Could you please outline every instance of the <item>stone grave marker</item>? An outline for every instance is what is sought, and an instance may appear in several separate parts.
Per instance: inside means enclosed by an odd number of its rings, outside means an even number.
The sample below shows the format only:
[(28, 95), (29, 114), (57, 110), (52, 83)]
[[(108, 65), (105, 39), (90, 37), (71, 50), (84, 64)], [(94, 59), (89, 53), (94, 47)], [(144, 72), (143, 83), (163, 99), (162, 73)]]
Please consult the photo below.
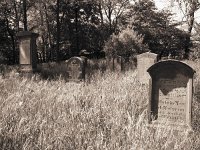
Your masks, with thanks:
[(85, 80), (85, 64), (86, 64), (82, 58), (78, 57), (74, 57), (70, 58), (67, 62), (67, 72), (69, 81), (80, 81)]
[(108, 58), (107, 59), (107, 63), (109, 64), (107, 64), (110, 70), (114, 71), (121, 72), (125, 71), (125, 60), (122, 56), (116, 55), (112, 56), (114, 57)]
[(38, 36), (38, 34), (27, 31), (23, 31), (18, 33), (17, 36), (19, 40), (19, 56), (20, 70), (23, 72), (32, 72), (36, 70), (37, 66), (37, 56), (36, 43), (36, 39)]
[(114, 58), (114, 70), (117, 71), (124, 71), (124, 66), (125, 68), (124, 64), (125, 66), (125, 61), (123, 57), (121, 56), (116, 55)]
[(147, 53), (143, 53), (139, 55), (137, 55), (137, 68), (138, 72), (137, 75), (137, 79), (138, 79), (140, 83), (147, 84), (149, 83), (150, 76), (147, 71), (147, 69), (155, 63), (157, 62), (157, 54), (149, 52), (145, 52)]
[(184, 63), (178, 61), (172, 60), (167, 60), (165, 61), (161, 61), (151, 66), (148, 71), (151, 77), (150, 91), (149, 104), (149, 122), (155, 124), (171, 125), (175, 127), (180, 127), (191, 128), (191, 122), (192, 108), (191, 108), (193, 93), (193, 76), (195, 72), (191, 67)]

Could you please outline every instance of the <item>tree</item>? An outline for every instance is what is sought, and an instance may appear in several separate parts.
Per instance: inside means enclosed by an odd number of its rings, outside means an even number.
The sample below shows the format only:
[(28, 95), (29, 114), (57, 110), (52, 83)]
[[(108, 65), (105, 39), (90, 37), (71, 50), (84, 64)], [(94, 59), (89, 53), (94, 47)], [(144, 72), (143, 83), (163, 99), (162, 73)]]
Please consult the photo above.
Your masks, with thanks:
[(25, 0), (23, 0), (23, 19), (24, 27), (24, 31), (27, 31), (28, 30), (27, 21), (27, 1)]
[[(10, 32), (14, 32), (13, 31), (9, 29), (8, 28), (8, 24), (7, 20), (3, 19), (0, 18), (0, 63), (13, 64), (14, 64), (15, 58), (14, 60), (15, 56), (15, 52), (14, 54), (15, 51), (13, 51), (13, 46), (12, 48), (13, 44), (12, 41), (13, 39), (11, 38), (14, 38), (8, 35), (13, 33), (8, 33)], [(8, 31), (9, 30), (9, 32)]]
[(60, 49), (60, 15), (59, 17), (60, 13), (60, 0), (57, 0), (56, 5), (56, 20), (57, 28), (56, 41), (57, 41), (56, 44), (56, 60), (58, 60), (58, 53)]
[(140, 1), (135, 3), (131, 9), (131, 11), (127, 14), (126, 18), (130, 18), (129, 23), (133, 30), (144, 36), (144, 43), (148, 44), (149, 48), (151, 51), (159, 54), (162, 56), (166, 56), (170, 54), (174, 55), (180, 55), (183, 50), (185, 46), (186, 39), (188, 38), (188, 34), (176, 28), (177, 24), (174, 24), (170, 23), (171, 14), (167, 12), (158, 12), (153, 1), (146, 0), (142, 0)]
[(5, 58), (4, 59), (10, 64), (14, 64), (16, 61), (16, 54), (15, 37), (15, 33), (14, 31), (15, 29), (12, 23), (12, 21), (15, 19), (12, 19), (13, 12), (12, 9), (12, 5), (7, 2), (9, 1), (2, 1), (1, 4), (1, 9), (2, 11), (0, 13), (1, 29), (1, 33), (0, 33), (4, 42), (0, 43), (2, 44), (0, 45), (4, 47), (1, 47), (1, 51), (3, 54)]
[[(106, 17), (105, 21), (108, 21), (110, 34), (112, 34), (116, 29), (117, 28), (118, 22), (125, 12), (126, 12), (130, 5), (130, 1), (128, 0), (100, 0), (100, 9), (102, 9)], [(102, 19), (102, 23), (103, 21), (103, 15), (101, 17)]]
[(188, 27), (187, 31), (190, 36), (187, 37), (185, 47), (185, 56), (183, 56), (187, 59), (189, 58), (189, 54), (190, 50), (189, 47), (191, 40), (191, 33), (194, 25), (195, 17), (195, 13), (200, 7), (200, 1), (198, 0), (174, 0), (176, 3), (177, 1), (180, 7), (184, 12), (185, 14)]

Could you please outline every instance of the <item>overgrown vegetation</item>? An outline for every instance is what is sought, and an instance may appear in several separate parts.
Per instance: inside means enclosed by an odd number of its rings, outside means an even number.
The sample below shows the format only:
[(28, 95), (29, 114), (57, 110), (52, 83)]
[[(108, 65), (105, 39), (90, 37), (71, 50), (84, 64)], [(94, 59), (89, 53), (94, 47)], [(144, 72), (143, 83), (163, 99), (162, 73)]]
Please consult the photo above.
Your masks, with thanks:
[[(192, 104), (193, 112), (193, 120), (192, 125), (195, 131), (189, 131), (185, 130), (181, 131), (174, 130), (170, 128), (151, 128), (147, 126), (148, 86), (141, 85), (136, 78), (137, 71), (129, 71), (124, 74), (118, 73), (107, 72), (103, 74), (99, 72), (92, 76), (90, 82), (83, 82), (79, 83), (71, 82), (67, 82), (57, 75), (57, 79), (42, 80), (40, 76), (36, 75), (30, 79), (21, 76), (16, 77), (15, 73), (12, 71), (0, 77), (0, 112), (0, 149), (4, 150), (35, 149), (67, 149), (71, 150), (78, 149), (138, 149), (151, 150), (172, 149), (198, 150), (200, 145), (200, 118), (199, 114), (200, 103), (199, 99), (195, 96)], [(187, 61), (196, 71), (194, 82), (195, 87), (198, 86), (200, 72), (199, 71), (200, 61), (195, 62)]]

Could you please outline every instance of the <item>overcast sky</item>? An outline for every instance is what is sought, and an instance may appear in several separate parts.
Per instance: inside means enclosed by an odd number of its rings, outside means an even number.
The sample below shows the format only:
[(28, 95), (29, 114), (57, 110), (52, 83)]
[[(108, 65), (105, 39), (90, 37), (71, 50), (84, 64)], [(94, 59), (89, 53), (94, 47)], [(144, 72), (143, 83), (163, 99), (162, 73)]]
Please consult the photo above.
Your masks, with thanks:
[[(181, 11), (178, 5), (176, 4), (178, 3), (176, 3), (171, 0), (154, 0), (157, 8), (160, 10), (165, 9), (173, 11), (171, 12), (175, 14), (174, 16), (175, 20), (182, 21), (180, 20), (184, 20), (184, 16), (185, 16), (183, 12), (184, 11)], [(195, 19), (199, 24), (200, 22), (200, 10), (196, 12), (195, 15)], [(172, 6), (174, 7), (171, 7)]]

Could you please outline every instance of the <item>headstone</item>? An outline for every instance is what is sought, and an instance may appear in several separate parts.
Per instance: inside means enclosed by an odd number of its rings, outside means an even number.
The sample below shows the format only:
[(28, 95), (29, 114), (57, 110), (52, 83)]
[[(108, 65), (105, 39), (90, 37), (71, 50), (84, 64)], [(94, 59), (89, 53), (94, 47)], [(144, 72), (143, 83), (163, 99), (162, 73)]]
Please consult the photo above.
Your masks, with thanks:
[(150, 77), (147, 71), (148, 68), (157, 62), (157, 54), (149, 52), (144, 53), (139, 55), (137, 55), (137, 68), (138, 72), (137, 75), (137, 79), (138, 79), (140, 83), (144, 84), (148, 84), (149, 82)]
[(178, 61), (172, 60), (168, 60), (164, 61), (161, 61), (151, 66), (148, 70), (151, 77), (150, 91), (149, 106), (149, 122), (155, 124), (162, 124), (167, 125), (165, 124), (171, 125), (176, 127), (181, 126), (191, 128), (191, 117), (192, 111), (191, 107), (193, 94), (193, 76), (195, 72), (191, 67), (184, 63)]
[(115, 55), (112, 57), (107, 59), (108, 63), (109, 69), (114, 71), (119, 72), (125, 71), (125, 60), (122, 56), (116, 55)]
[(32, 72), (36, 70), (37, 66), (37, 56), (36, 43), (36, 39), (38, 36), (38, 34), (27, 31), (23, 31), (18, 33), (17, 36), (19, 40), (19, 56), (20, 70), (23, 72)]
[(78, 57), (74, 57), (70, 58), (67, 62), (67, 72), (69, 81), (80, 81), (85, 80), (85, 66), (86, 68), (85, 64), (86, 64), (82, 58)]
[(114, 70), (117, 71), (124, 71), (125, 63), (125, 59), (121, 56), (116, 55), (114, 58)]

